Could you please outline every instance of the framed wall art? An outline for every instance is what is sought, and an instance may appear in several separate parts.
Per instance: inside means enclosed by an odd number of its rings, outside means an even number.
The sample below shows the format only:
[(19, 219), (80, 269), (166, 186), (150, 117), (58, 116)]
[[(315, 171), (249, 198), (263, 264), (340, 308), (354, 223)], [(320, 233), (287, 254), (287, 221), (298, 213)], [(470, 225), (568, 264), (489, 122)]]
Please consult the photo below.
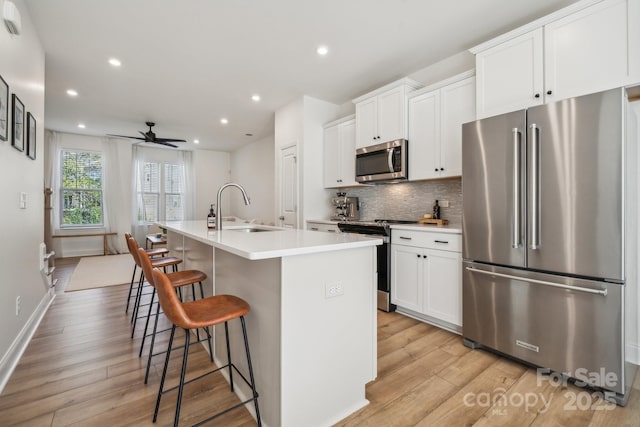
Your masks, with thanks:
[(12, 140), (11, 142), (13, 147), (20, 151), (24, 151), (24, 122), (25, 112), (23, 103), (19, 99), (16, 94), (12, 94)]
[(0, 140), (5, 142), (8, 138), (8, 111), (9, 93), (9, 89), (8, 85), (0, 75)]
[(27, 156), (35, 161), (36, 158), (36, 121), (32, 114), (29, 111), (27, 114)]

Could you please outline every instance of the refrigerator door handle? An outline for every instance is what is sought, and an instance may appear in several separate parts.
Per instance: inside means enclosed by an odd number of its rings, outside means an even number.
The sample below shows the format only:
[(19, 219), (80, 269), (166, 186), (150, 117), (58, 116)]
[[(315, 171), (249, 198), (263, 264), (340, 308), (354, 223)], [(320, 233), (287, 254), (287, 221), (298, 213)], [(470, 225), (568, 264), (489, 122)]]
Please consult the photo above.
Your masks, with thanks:
[(530, 125), (531, 163), (531, 204), (530, 227), (530, 250), (538, 250), (540, 246), (539, 237), (539, 218), (540, 214), (539, 195), (539, 129), (535, 123)]
[(510, 279), (518, 280), (536, 284), (564, 289), (581, 292), (595, 294), (603, 296), (607, 296), (607, 289), (599, 290), (579, 287), (568, 285), (552, 282), (533, 279), (500, 273), (476, 269), (472, 267), (465, 267), (465, 269), (469, 271), (474, 273), (478, 273), (491, 276), (495, 276)]
[(513, 164), (513, 183), (514, 187), (513, 196), (513, 215), (512, 248), (516, 249), (520, 247), (520, 167), (520, 159), (521, 155), (520, 150), (521, 145), (520, 142), (520, 133), (518, 128), (512, 128), (514, 149)]

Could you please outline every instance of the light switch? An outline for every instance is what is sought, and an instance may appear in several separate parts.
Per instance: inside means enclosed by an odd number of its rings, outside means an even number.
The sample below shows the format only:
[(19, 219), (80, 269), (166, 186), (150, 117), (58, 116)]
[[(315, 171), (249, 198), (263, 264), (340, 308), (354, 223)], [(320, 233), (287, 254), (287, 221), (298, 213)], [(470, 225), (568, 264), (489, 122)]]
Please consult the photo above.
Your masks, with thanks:
[(447, 200), (443, 200), (439, 202), (440, 206), (446, 208), (450, 207), (449, 206), (449, 201)]
[(26, 209), (27, 201), (27, 193), (25, 192), (20, 192), (19, 205), (20, 209)]

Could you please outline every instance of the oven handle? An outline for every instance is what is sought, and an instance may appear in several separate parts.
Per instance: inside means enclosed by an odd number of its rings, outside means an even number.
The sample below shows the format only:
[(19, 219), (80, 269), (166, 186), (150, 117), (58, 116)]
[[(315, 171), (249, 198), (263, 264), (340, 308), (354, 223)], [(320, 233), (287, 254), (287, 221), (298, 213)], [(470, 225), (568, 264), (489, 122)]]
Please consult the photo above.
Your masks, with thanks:
[(394, 173), (395, 169), (394, 171), (393, 158), (394, 148), (389, 148), (388, 151), (388, 163), (389, 171), (390, 173)]

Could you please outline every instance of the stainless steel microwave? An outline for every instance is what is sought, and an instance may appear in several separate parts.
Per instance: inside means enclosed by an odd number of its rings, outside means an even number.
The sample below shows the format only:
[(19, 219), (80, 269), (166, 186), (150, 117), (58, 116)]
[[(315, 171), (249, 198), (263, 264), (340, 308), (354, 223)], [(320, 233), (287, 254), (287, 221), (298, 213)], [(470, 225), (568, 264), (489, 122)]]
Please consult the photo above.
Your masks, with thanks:
[(356, 182), (365, 183), (378, 181), (401, 180), (406, 180), (408, 176), (407, 140), (403, 139), (393, 141), (356, 149)]

